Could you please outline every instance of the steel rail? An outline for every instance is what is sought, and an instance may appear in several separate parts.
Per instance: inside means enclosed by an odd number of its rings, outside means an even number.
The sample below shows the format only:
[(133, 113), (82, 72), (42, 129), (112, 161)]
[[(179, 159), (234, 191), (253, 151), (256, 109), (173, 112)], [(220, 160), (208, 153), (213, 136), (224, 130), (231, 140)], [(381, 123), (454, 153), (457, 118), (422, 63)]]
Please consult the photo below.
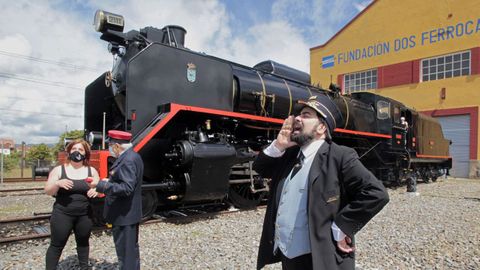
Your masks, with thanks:
[[(140, 225), (147, 225), (159, 223), (167, 223), (184, 224), (199, 220), (213, 218), (218, 216), (236, 213), (255, 210), (265, 208), (267, 207), (264, 205), (260, 205), (255, 208), (243, 210), (238, 209), (233, 211), (229, 210), (217, 211), (202, 213), (200, 213), (184, 216), (171, 217), (155, 219), (151, 219), (144, 222), (140, 223)], [(42, 234), (30, 234), (21, 236), (17, 236), (4, 238), (0, 238), (0, 244), (12, 243), (17, 242), (50, 237), (51, 233), (44, 233)], [(42, 215), (40, 216), (26, 217), (22, 217), (0, 220), (0, 223), (15, 222), (28, 221), (33, 220), (44, 219), (50, 217), (50, 215)], [(106, 227), (97, 227), (93, 228), (92, 232), (104, 231), (110, 229)]]
[(39, 220), (47, 219), (51, 217), (51, 214), (40, 214), (42, 215), (37, 215), (25, 217), (16, 217), (5, 219), (0, 219), (0, 225), (3, 224), (18, 222), (32, 221)]
[(0, 192), (16, 192), (29, 191), (33, 191), (44, 190), (44, 188), (43, 187), (39, 187), (37, 188), (26, 188), (10, 189), (0, 189)]
[(23, 177), (25, 178), (4, 178), (4, 183), (24, 182), (40, 182), (45, 181), (48, 179), (45, 177), (38, 177), (34, 179), (30, 178), (26, 177), (28, 178)]

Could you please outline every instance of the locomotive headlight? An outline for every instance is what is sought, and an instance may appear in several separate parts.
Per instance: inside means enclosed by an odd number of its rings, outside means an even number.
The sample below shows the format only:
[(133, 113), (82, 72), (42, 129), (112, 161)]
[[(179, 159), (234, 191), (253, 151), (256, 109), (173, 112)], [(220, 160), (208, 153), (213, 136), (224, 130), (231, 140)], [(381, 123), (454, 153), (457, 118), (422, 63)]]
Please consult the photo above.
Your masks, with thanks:
[(101, 10), (97, 10), (95, 14), (93, 26), (94, 25), (95, 31), (103, 33), (107, 31), (108, 30), (123, 32), (124, 26), (124, 20), (123, 16), (115, 14)]
[(99, 144), (103, 141), (102, 140), (103, 137), (101, 132), (97, 132), (93, 131), (89, 133), (87, 137), (88, 142), (93, 146), (94, 145)]

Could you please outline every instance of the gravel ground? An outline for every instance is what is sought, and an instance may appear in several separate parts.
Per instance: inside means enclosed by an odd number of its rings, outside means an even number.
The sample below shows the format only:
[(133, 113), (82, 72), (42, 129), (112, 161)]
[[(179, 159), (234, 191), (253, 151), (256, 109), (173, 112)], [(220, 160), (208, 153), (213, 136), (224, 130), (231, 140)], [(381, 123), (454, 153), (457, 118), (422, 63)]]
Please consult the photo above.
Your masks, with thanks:
[[(480, 269), (480, 198), (480, 180), (450, 179), (443, 179), (431, 184), (418, 184), (418, 193), (406, 193), (404, 188), (389, 190), (391, 201), (357, 236), (357, 269)], [(140, 238), (142, 269), (255, 269), (257, 251), (265, 209), (260, 209), (218, 216), (212, 219), (196, 221), (188, 224), (177, 224), (165, 223), (142, 226), (140, 230)], [(44, 269), (44, 256), (50, 240), (39, 240), (17, 244), (0, 245), (0, 269)], [(53, 200), (47, 196), (0, 198), (0, 218), (11, 216), (28, 215), (34, 212), (50, 211)], [(91, 237), (91, 263), (94, 269), (115, 269), (117, 265), (113, 242), (110, 233), (100, 233)], [(75, 269), (77, 263), (74, 239), (71, 237), (63, 253), (59, 269)], [(281, 269), (280, 265), (276, 264), (265, 269)]]
[[(31, 216), (34, 212), (38, 213), (43, 212), (51, 212), (54, 200), (53, 197), (42, 194), (38, 195), (4, 197), (0, 197), (0, 219), (3, 219), (20, 216)], [(45, 182), (21, 182), (19, 183), (5, 183), (0, 185), (0, 190), (29, 188), (44, 187)], [(34, 193), (38, 191), (28, 191), (31, 193)]]

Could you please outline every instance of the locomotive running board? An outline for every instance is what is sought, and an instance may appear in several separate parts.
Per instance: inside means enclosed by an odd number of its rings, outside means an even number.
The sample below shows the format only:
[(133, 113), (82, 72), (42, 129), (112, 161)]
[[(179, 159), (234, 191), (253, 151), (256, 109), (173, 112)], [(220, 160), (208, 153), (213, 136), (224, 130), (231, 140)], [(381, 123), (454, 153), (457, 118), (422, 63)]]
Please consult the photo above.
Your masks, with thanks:
[(163, 106), (164, 108), (164, 112), (161, 112), (155, 116), (151, 122), (147, 125), (145, 129), (138, 133), (132, 141), (132, 143), (134, 146), (134, 151), (139, 152), (161, 129), (177, 114), (181, 111), (188, 111), (209, 114), (215, 115), (228, 116), (234, 118), (238, 118), (264, 122), (268, 122), (281, 125), (285, 121), (282, 119), (271, 118), (247, 114), (228, 111), (218, 110), (214, 109), (183, 105), (174, 103), (170, 103)]
[[(178, 113), (181, 111), (189, 111), (208, 114), (226, 116), (256, 121), (267, 122), (281, 125), (284, 121), (284, 119), (272, 118), (247, 114), (235, 112), (214, 109), (183, 105), (174, 103), (170, 103), (163, 106), (164, 111), (157, 114), (149, 124), (140, 132), (135, 136), (132, 142), (134, 146), (134, 151), (138, 152)], [(391, 139), (391, 135), (382, 134), (358, 131), (336, 128), (334, 132), (342, 133), (360, 136), (375, 137), (389, 139)]]
[(450, 165), (451, 168), (452, 162), (452, 157), (450, 156), (443, 156), (431, 155), (417, 154), (416, 157), (412, 157), (411, 160), (412, 163), (446, 163)]
[(372, 137), (376, 137), (380, 138), (391, 139), (392, 137), (391, 135), (376, 133), (367, 132), (351, 130), (339, 128), (335, 128), (334, 131), (335, 132), (348, 134), (361, 136)]
[(450, 159), (446, 158), (446, 159), (422, 158), (411, 158), (410, 161), (412, 163), (442, 163), (447, 162), (452, 159)]

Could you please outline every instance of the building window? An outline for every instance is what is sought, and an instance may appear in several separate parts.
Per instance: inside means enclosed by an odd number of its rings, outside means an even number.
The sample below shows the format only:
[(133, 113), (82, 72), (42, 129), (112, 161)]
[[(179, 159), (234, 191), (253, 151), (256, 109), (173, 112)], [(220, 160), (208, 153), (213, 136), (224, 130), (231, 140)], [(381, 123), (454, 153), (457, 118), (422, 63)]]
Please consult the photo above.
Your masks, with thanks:
[(350, 93), (355, 92), (372, 89), (377, 89), (377, 70), (369, 70), (367, 71), (363, 71), (344, 75), (344, 87), (345, 93)]
[(470, 65), (471, 61), (471, 55), (469, 51), (458, 53), (432, 58), (422, 60), (422, 72), (421, 76), (423, 81), (429, 81), (461, 76), (470, 75), (471, 67)]

